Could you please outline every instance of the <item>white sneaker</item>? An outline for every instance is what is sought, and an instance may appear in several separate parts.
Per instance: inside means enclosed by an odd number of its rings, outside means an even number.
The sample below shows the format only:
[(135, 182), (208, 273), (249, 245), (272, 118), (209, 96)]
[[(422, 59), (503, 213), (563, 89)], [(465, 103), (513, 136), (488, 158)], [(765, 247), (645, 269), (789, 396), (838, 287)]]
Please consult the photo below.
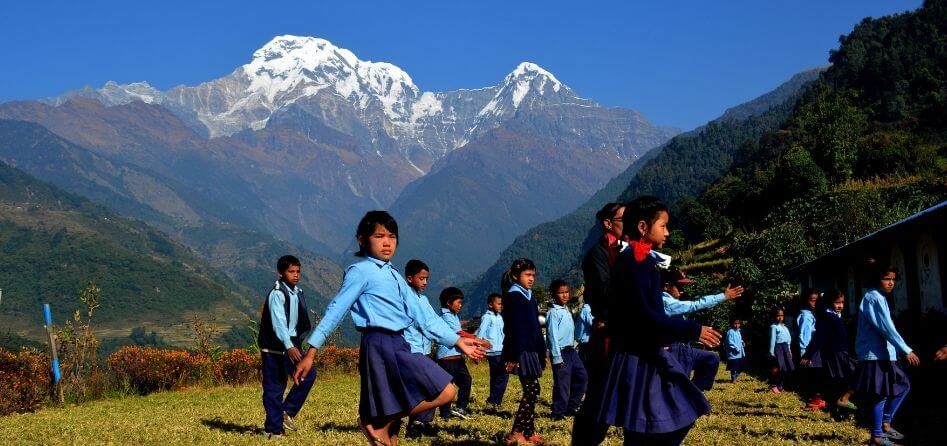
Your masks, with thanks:
[(283, 418), (283, 424), (284, 430), (296, 431), (298, 428), (294, 421), (295, 420), (284, 411)]

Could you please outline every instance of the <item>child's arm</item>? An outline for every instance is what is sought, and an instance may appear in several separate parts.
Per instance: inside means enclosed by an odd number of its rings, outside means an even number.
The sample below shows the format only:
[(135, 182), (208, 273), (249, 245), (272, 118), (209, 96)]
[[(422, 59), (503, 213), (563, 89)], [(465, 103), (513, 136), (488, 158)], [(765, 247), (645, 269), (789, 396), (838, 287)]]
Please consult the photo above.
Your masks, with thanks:
[(892, 344), (905, 356), (909, 355), (913, 351), (906, 343), (898, 332), (896, 328), (886, 305), (882, 303), (881, 299), (872, 297), (868, 304), (866, 314), (868, 322), (882, 333), (886, 340)]
[(322, 347), (326, 340), (337, 327), (345, 315), (355, 303), (364, 290), (366, 282), (363, 272), (353, 265), (348, 268), (345, 272), (340, 290), (327, 307), (324, 315), (317, 327), (313, 330), (308, 338), (307, 343), (312, 347), (306, 356), (315, 355), (315, 349)]
[(271, 319), (273, 329), (277, 337), (283, 344), (288, 353), (294, 346), (289, 335), (288, 324), (284, 309), (285, 302), (284, 301), (285, 297), (280, 290), (274, 289), (269, 294), (268, 299), (269, 315)]
[(479, 338), (484, 338), (484, 335), (489, 332), (489, 328), (493, 322), (493, 318), (485, 315), (485, 316), (481, 318), (481, 323), (474, 335)]
[(676, 316), (689, 314), (703, 309), (712, 307), (726, 300), (724, 293), (704, 296), (696, 300), (690, 301), (683, 301), (667, 295), (662, 296), (665, 311), (668, 316)]
[(799, 320), (799, 343), (800, 351), (806, 352), (812, 339), (815, 326), (815, 320), (810, 311), (804, 311), (800, 313)]
[(557, 337), (562, 317), (559, 311), (552, 310), (547, 313), (547, 334), (546, 336), (551, 358), (552, 365), (556, 365), (562, 363), (561, 350)]
[(773, 324), (770, 331), (770, 338), (769, 355), (775, 357), (775, 352), (776, 339), (778, 331), (777, 325)]

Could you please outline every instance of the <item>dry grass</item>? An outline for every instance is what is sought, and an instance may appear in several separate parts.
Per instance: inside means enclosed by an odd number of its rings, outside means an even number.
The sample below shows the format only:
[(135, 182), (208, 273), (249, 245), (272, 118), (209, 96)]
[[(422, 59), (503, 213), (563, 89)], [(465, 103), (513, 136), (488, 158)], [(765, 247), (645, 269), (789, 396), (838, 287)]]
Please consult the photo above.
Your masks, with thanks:
[[(162, 445), (197, 444), (258, 444), (264, 441), (261, 432), (263, 413), (258, 386), (188, 390), (94, 402), (74, 407), (44, 409), (36, 413), (0, 418), (0, 437), (4, 444), (139, 444)], [(719, 381), (708, 396), (713, 406), (713, 413), (701, 418), (686, 440), (686, 445), (795, 445), (802, 444), (847, 445), (862, 443), (867, 439), (867, 431), (857, 429), (852, 421), (833, 422), (827, 414), (805, 412), (798, 398), (790, 393), (775, 395), (768, 392), (764, 383), (748, 376), (735, 384)], [(358, 393), (358, 376), (338, 375), (319, 380), (297, 421), (301, 429), (278, 442), (290, 445), (356, 445), (364, 443), (355, 422)], [(496, 444), (496, 438), (508, 430), (520, 391), (515, 379), (511, 381), (500, 415), (480, 415), (487, 392), (488, 375), (486, 364), (470, 367), (474, 378), (472, 410), (479, 415), (468, 421), (438, 421), (440, 436), (417, 441), (403, 439), (402, 445), (477, 445)], [(553, 445), (568, 445), (571, 421), (554, 422), (543, 416), (549, 413), (551, 378), (546, 372), (543, 382), (543, 402), (539, 405), (538, 432)], [(605, 445), (620, 445), (620, 432), (613, 428)]]

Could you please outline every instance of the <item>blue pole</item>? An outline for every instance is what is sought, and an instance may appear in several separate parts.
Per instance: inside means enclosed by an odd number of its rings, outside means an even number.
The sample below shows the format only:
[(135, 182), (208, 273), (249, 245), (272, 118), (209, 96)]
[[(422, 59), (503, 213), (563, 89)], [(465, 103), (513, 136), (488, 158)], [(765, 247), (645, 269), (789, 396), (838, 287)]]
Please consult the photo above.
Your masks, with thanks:
[(58, 384), (61, 379), (61, 374), (59, 364), (58, 352), (56, 347), (55, 340), (53, 333), (52, 321), (50, 305), (48, 304), (43, 304), (44, 317), (45, 327), (47, 332), (51, 354), (52, 360), (52, 372), (54, 380), (54, 384)]

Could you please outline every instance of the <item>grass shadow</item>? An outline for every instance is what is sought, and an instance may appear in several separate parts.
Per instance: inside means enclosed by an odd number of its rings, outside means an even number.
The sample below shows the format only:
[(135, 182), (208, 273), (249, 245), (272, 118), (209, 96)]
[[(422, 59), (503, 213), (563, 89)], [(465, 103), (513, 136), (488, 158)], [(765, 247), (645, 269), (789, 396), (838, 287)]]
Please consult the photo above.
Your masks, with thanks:
[(317, 428), (321, 431), (328, 430), (347, 432), (352, 432), (361, 433), (361, 430), (358, 425), (355, 424), (354, 419), (352, 424), (341, 424), (333, 422), (324, 423)]
[(216, 417), (212, 419), (202, 419), (201, 423), (211, 429), (219, 430), (224, 432), (240, 434), (256, 434), (260, 435), (264, 434), (264, 430), (258, 426), (254, 425), (246, 425), (225, 421), (219, 417)]

